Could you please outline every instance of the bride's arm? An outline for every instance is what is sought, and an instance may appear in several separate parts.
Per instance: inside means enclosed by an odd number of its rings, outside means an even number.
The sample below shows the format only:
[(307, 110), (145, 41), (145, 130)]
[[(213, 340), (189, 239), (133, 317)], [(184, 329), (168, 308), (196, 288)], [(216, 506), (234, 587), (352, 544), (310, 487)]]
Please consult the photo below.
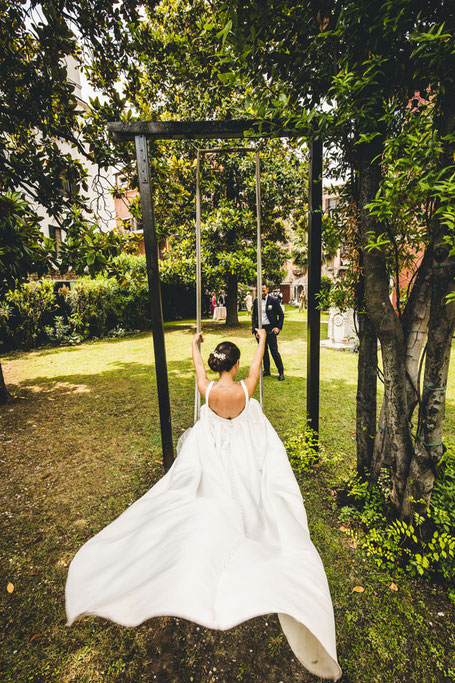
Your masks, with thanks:
[(248, 377), (244, 381), (250, 397), (253, 395), (259, 380), (262, 360), (264, 353), (266, 337), (266, 333), (264, 329), (258, 330), (257, 328), (256, 333), (259, 338), (258, 346), (250, 366)]
[(205, 397), (205, 393), (209, 382), (203, 360), (201, 354), (198, 342), (203, 342), (202, 333), (198, 333), (193, 337), (192, 348), (192, 358), (195, 369), (197, 381), (198, 389), (202, 396)]

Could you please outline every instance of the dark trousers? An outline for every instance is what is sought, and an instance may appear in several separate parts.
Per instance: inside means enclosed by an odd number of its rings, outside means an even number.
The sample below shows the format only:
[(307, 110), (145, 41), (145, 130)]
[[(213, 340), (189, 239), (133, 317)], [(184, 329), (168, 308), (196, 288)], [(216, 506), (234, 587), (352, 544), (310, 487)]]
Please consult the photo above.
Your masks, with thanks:
[(206, 299), (206, 297), (202, 298), (202, 307), (201, 305), (202, 311), (202, 316), (205, 317), (211, 317), (211, 303), (210, 299)]
[(263, 329), (265, 330), (267, 334), (263, 359), (263, 366), (265, 374), (270, 372), (270, 363), (269, 348), (279, 374), (284, 374), (283, 362), (280, 354), (278, 350), (277, 335), (271, 330), (273, 329), (271, 325), (264, 325)]

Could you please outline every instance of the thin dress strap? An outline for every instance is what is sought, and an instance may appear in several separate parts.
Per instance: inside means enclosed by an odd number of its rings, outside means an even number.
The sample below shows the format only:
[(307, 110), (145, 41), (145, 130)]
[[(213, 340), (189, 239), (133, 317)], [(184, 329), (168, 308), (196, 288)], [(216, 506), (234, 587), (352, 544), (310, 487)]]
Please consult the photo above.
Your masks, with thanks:
[(205, 401), (207, 405), (208, 403), (208, 401), (209, 395), (214, 383), (214, 381), (212, 380), (207, 387), (205, 397)]
[(249, 401), (249, 393), (247, 388), (244, 382), (244, 380), (240, 380), (242, 381), (240, 382), (243, 388), (245, 395), (245, 400), (246, 398), (245, 405), (245, 409)]

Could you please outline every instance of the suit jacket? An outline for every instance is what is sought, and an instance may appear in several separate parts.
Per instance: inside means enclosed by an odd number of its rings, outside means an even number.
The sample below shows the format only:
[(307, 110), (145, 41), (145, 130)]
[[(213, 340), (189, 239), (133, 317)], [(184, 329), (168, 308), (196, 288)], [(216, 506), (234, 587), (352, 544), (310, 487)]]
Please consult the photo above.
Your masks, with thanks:
[[(282, 330), (284, 319), (284, 314), (278, 299), (269, 294), (268, 293), (266, 301), (266, 312), (272, 328), (276, 327)], [(253, 301), (252, 318), (252, 332), (254, 335), (256, 327), (257, 329), (258, 327), (257, 298)]]

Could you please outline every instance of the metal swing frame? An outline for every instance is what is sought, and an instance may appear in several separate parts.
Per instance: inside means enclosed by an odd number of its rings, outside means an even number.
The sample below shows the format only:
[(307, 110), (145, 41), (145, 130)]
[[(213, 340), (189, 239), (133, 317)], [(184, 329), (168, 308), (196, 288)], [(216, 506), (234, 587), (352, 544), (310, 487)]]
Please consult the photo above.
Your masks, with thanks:
[[(221, 121), (145, 121), (113, 122), (107, 125), (115, 140), (135, 142), (139, 189), (141, 202), (144, 241), (149, 291), (157, 387), (164, 469), (168, 471), (174, 460), (174, 452), (171, 422), (171, 416), (158, 259), (158, 243), (156, 235), (148, 144), (148, 140), (201, 139), (234, 139), (243, 138), (254, 139), (276, 137), (299, 138), (304, 137), (306, 132), (294, 128), (290, 129), (286, 123), (242, 119)], [(306, 414), (309, 426), (318, 434), (319, 428), (319, 379), (320, 357), (320, 312), (318, 308), (318, 295), (320, 290), (321, 266), (322, 188), (322, 141), (314, 138), (310, 145), (309, 184), (308, 263), (307, 383)]]
[[(196, 179), (196, 311), (197, 333), (201, 332), (201, 309), (202, 299), (201, 266), (201, 193), (200, 189), (201, 179), (201, 159), (207, 154), (230, 153), (255, 153), (256, 189), (256, 212), (257, 234), (256, 246), (257, 252), (257, 276), (256, 280), (258, 308), (258, 329), (262, 329), (262, 318), (259, 314), (259, 300), (262, 289), (262, 268), (261, 245), (261, 198), (260, 175), (260, 150), (255, 147), (239, 147), (202, 148), (197, 150)], [(201, 398), (196, 379), (195, 384), (194, 423), (200, 418)], [(263, 408), (263, 374), (261, 365), (259, 386), (260, 390), (260, 403)]]

